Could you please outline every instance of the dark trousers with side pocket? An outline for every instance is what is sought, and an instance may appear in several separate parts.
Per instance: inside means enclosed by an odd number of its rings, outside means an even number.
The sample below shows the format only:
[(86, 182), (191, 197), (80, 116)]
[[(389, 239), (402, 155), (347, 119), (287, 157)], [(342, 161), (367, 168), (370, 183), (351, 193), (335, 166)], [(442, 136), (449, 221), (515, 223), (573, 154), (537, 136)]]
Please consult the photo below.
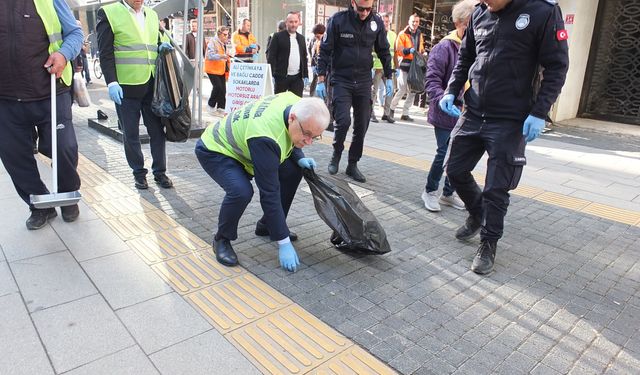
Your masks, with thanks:
[[(458, 122), (452, 132), (446, 162), (446, 170), (449, 181), (465, 204), (470, 215), (475, 217), (483, 222), (481, 233), (481, 240), (496, 241), (502, 237), (505, 217), (509, 203), (509, 191), (517, 187), (526, 161), (525, 156), (525, 142), (522, 133), (523, 122), (508, 120), (484, 120), (467, 117), (462, 117)], [(481, 190), (471, 173), (486, 150), (488, 157), (484, 188)]]

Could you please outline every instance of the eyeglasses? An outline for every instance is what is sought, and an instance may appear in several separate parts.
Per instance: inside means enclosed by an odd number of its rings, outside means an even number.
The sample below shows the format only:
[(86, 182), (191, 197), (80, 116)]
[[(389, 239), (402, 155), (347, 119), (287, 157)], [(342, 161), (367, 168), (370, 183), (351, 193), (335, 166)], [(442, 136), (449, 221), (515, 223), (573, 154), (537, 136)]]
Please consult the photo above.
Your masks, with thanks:
[(317, 136), (313, 136), (311, 133), (304, 130), (300, 121), (296, 119), (297, 122), (301, 130), (303, 136), (314, 141), (319, 141), (323, 138), (322, 137), (321, 135)]
[(362, 12), (360, 13), (366, 12), (370, 12), (372, 11), (372, 7), (366, 7), (356, 6), (358, 12)]

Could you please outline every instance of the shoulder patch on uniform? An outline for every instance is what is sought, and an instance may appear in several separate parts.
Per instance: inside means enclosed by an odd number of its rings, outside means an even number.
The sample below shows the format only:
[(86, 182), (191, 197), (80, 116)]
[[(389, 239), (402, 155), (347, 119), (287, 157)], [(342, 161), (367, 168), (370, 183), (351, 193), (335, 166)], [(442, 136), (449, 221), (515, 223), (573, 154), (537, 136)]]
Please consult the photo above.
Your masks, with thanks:
[(378, 26), (375, 20), (371, 20), (370, 25), (371, 30), (375, 32), (376, 31), (377, 31)]
[(530, 15), (528, 14), (520, 14), (515, 22), (515, 27), (519, 30), (523, 30), (529, 25), (530, 21)]

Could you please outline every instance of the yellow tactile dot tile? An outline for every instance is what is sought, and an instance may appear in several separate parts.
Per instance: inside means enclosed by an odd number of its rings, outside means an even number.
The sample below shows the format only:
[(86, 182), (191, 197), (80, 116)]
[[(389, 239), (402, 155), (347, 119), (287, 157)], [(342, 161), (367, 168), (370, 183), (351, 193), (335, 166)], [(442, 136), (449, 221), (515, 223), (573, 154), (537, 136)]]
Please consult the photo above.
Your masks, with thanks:
[(317, 368), (312, 370), (307, 374), (314, 375), (393, 375), (398, 373), (358, 346), (353, 345), (349, 348), (340, 354), (332, 358)]
[(245, 271), (239, 267), (225, 267), (217, 262), (212, 252), (199, 252), (150, 266), (179, 293), (185, 294), (228, 279), (236, 276)]
[(105, 221), (116, 233), (122, 240), (130, 240), (145, 235), (167, 230), (173, 228), (178, 227), (178, 224), (166, 214), (160, 211), (152, 211), (145, 213), (123, 216), (117, 218), (105, 220)]
[(425, 171), (429, 168), (430, 168), (430, 163), (418, 159), (413, 157), (403, 157), (401, 158), (396, 160), (395, 163), (408, 167), (420, 170)]
[(528, 186), (522, 186), (522, 185), (517, 187), (517, 189), (513, 190), (513, 193), (523, 197), (532, 198), (544, 193), (544, 190), (542, 189), (537, 188)]
[(90, 204), (107, 200), (116, 199), (122, 197), (136, 195), (133, 191), (127, 188), (126, 188), (124, 184), (117, 182), (90, 187), (81, 187), (81, 191), (87, 203)]
[(153, 211), (157, 210), (157, 208), (139, 196), (129, 196), (120, 198), (102, 201), (100, 202), (95, 202), (92, 206), (97, 215), (104, 219), (112, 219), (123, 216)]
[(212, 251), (211, 245), (207, 243), (194, 234), (183, 227), (178, 227), (164, 231), (156, 232), (151, 235), (136, 238), (127, 242), (143, 259), (148, 264), (157, 263), (195, 252)]
[(79, 174), (80, 174), (83, 187), (92, 187), (118, 182), (115, 178), (108, 174), (103, 171), (102, 173), (89, 173), (79, 170)]
[(609, 206), (597, 203), (591, 203), (580, 211), (597, 216), (603, 218), (623, 223), (631, 225), (635, 225), (640, 223), (640, 213), (633, 211), (623, 209)]
[(95, 164), (83, 158), (80, 158), (79, 161), (77, 169), (78, 173), (80, 174), (84, 177), (91, 174), (107, 174), (106, 172)]
[(334, 330), (298, 306), (292, 305), (245, 326), (224, 335), (232, 342), (257, 366), (266, 373), (277, 374), (303, 374), (324, 362), (353, 344)]
[[(186, 296), (188, 300), (208, 318), (217, 327), (220, 332), (226, 333), (255, 321), (267, 315), (292, 303), (290, 300), (253, 275), (247, 273)], [(229, 268), (229, 270), (235, 270), (235, 268)]]
[(537, 195), (535, 199), (542, 202), (547, 203), (561, 207), (579, 211), (586, 207), (590, 203), (589, 201), (553, 192), (547, 191), (539, 195)]

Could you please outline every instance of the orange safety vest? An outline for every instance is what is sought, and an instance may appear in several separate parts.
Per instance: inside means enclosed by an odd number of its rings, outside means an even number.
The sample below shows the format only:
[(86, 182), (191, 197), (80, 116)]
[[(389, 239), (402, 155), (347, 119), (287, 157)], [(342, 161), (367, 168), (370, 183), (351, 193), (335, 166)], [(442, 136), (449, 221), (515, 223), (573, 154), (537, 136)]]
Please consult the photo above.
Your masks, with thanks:
[(227, 65), (229, 61), (229, 58), (217, 60), (210, 60), (206, 58), (209, 54), (211, 48), (215, 49), (215, 54), (222, 55), (226, 55), (224, 46), (217, 37), (208, 44), (205, 62), (204, 67), (205, 72), (209, 74), (220, 75), (224, 75), (226, 70)]

